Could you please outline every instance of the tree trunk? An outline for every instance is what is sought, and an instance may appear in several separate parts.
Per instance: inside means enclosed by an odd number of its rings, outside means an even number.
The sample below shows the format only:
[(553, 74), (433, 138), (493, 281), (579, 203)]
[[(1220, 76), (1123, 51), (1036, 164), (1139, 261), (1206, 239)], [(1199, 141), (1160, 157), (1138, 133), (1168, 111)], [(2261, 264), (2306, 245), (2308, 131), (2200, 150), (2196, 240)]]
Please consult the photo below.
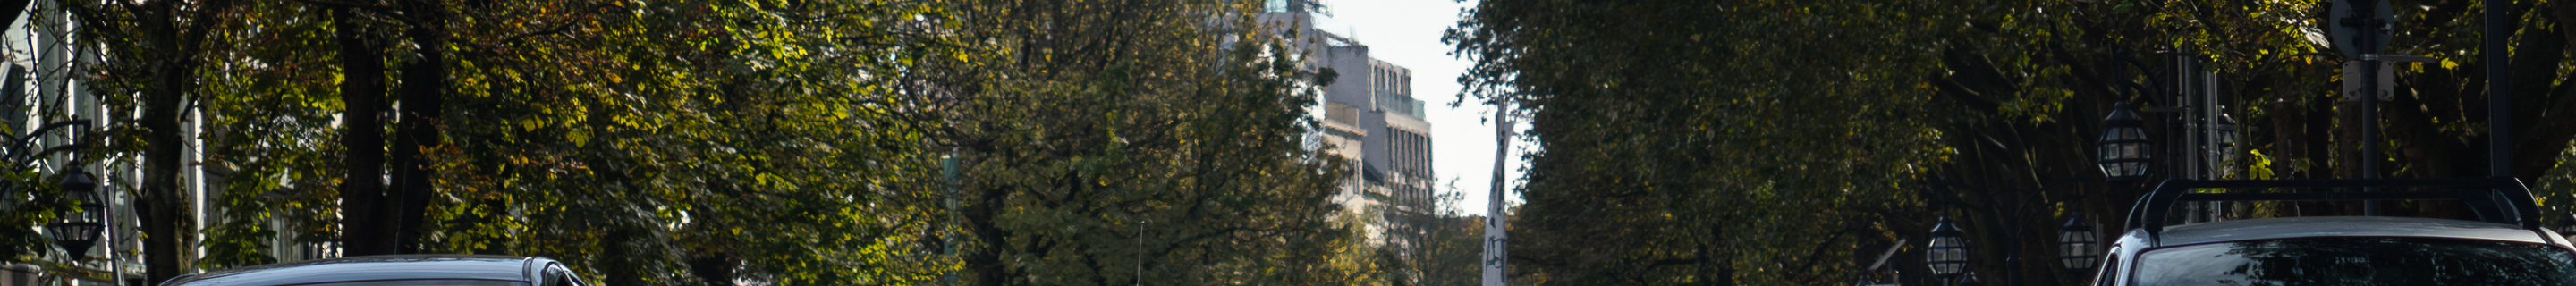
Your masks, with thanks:
[(403, 2), (407, 13), (413, 13), (407, 34), (418, 46), (420, 60), (405, 67), (403, 73), (403, 87), (400, 129), (401, 134), (397, 138), (395, 154), (399, 158), (397, 184), (396, 236), (406, 253), (417, 253), (421, 243), (419, 227), (427, 216), (427, 205), (432, 193), (431, 177), (435, 175), (423, 153), (438, 146), (442, 137), (438, 131), (446, 71), (443, 64), (446, 13), (442, 4), (435, 1), (420, 0)]
[(181, 148), (184, 143), (178, 124), (180, 90), (176, 89), (187, 81), (187, 69), (179, 67), (182, 60), (170, 59), (163, 62), (154, 75), (158, 87), (149, 90), (145, 96), (143, 124), (147, 131), (144, 168), (145, 181), (142, 186), (137, 207), (143, 227), (148, 273), (151, 281), (164, 281), (180, 272), (177, 250), (181, 248), (179, 233), (190, 228), (182, 215), (184, 198), (179, 190), (179, 173)]
[[(135, 205), (143, 227), (147, 277), (151, 281), (165, 281), (182, 272), (179, 250), (185, 248), (181, 243), (182, 232), (194, 229), (184, 215), (186, 205), (179, 183), (182, 148), (185, 142), (179, 126), (181, 96), (193, 84), (193, 57), (153, 58), (154, 66), (150, 67), (153, 85), (144, 90), (141, 124), (145, 132), (144, 181)], [(143, 10), (160, 15), (144, 21), (144, 37), (152, 49), (168, 54), (190, 54), (185, 50), (193, 45), (183, 45), (183, 35), (175, 22), (179, 12), (174, 3), (165, 1), (146, 4)]]
[[(151, 281), (165, 281), (181, 272), (178, 249), (182, 249), (180, 237), (182, 232), (193, 228), (183, 215), (184, 198), (180, 192), (178, 176), (181, 139), (176, 120), (178, 91), (166, 88), (152, 90), (147, 96), (144, 119), (147, 129), (144, 183), (135, 205), (143, 227), (148, 273)], [(166, 77), (157, 80), (166, 85), (178, 81), (178, 77)]]
[(334, 8), (332, 13), (344, 79), (340, 87), (342, 101), (347, 107), (343, 114), (344, 127), (342, 138), (346, 176), (340, 189), (344, 216), (342, 237), (346, 254), (350, 256), (395, 254), (399, 242), (384, 234), (391, 232), (382, 215), (388, 209), (382, 203), (386, 197), (382, 181), (384, 161), (383, 127), (380, 119), (383, 91), (383, 58), (375, 52), (377, 47), (363, 39), (367, 33), (351, 8)]

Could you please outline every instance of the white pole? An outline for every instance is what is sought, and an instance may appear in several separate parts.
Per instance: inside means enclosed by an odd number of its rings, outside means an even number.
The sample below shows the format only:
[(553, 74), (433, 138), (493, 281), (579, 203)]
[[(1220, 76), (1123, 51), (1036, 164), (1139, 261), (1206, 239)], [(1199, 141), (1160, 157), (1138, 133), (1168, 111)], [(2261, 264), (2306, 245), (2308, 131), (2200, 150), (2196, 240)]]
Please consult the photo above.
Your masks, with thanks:
[[(122, 226), (115, 211), (118, 192), (112, 191), (113, 188), (100, 188), (109, 190), (101, 190), (104, 194), (105, 200), (102, 204), (105, 219), (102, 231), (106, 234), (101, 238), (104, 243), (105, 257), (111, 271), (111, 285), (122, 285), (124, 272), (118, 259), (118, 226)], [(76, 165), (70, 167), (86, 169)], [(103, 182), (108, 180), (97, 180)]]
[(1510, 103), (1509, 98), (1498, 98), (1495, 102), (1495, 121), (1497, 129), (1497, 149), (1492, 177), (1484, 242), (1482, 285), (1489, 286), (1505, 286), (1508, 280), (1504, 271), (1507, 247), (1507, 240), (1504, 226), (1506, 215), (1504, 205), (1506, 203), (1505, 166), (1507, 156), (1510, 151), (1513, 124), (1509, 121)]

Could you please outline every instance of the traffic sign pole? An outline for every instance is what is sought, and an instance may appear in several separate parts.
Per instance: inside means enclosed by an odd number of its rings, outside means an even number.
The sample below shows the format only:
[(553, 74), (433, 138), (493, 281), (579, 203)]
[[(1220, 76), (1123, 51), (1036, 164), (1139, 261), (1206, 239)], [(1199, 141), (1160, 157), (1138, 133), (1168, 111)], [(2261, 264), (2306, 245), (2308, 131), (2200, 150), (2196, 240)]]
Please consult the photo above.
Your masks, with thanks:
[[(2384, 87), (2379, 81), (2380, 65), (2380, 55), (2391, 40), (2388, 34), (2393, 16), (2387, 0), (2336, 0), (2334, 12), (2329, 20), (2334, 31), (2333, 38), (2339, 49), (2360, 60), (2363, 76), (2368, 79), (2345, 78), (2346, 81), (2361, 80), (2361, 88), (2353, 98), (2361, 101), (2361, 106), (2362, 150), (2359, 157), (2364, 179), (2377, 179), (2380, 173), (2379, 128), (2377, 114), (2377, 103)], [(2374, 201), (2365, 201), (2364, 214), (2375, 216), (2381, 213), (2379, 205)], [(2366, 192), (2377, 191), (2373, 188), (2363, 188)]]

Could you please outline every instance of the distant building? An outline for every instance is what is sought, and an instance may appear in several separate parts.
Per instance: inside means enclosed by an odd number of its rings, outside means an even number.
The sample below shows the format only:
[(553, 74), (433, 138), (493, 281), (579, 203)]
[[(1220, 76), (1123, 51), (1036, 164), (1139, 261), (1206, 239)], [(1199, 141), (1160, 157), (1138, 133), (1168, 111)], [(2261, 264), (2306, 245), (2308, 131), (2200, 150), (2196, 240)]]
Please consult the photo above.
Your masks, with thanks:
[[(1348, 35), (1359, 28), (1337, 25), (1314, 0), (1265, 0), (1265, 12), (1258, 17), (1261, 23), (1295, 35), (1289, 41), (1293, 51), (1305, 55), (1304, 69), (1320, 74), (1329, 69), (1335, 75), (1330, 84), (1321, 86), (1320, 104), (1312, 112), (1321, 122), (1321, 127), (1308, 135), (1311, 148), (1351, 163), (1353, 177), (1344, 181), (1343, 192), (1334, 198), (1352, 213), (1373, 214), (1367, 232), (1371, 244), (1395, 248), (1400, 256), (1419, 255), (1426, 225), (1425, 215), (1434, 214), (1432, 196), (1437, 179), (1431, 167), (1430, 125), (1426, 120), (1426, 102), (1413, 98), (1411, 70), (1370, 56), (1369, 47)], [(1408, 273), (1399, 277), (1410, 281), (1417, 275)]]

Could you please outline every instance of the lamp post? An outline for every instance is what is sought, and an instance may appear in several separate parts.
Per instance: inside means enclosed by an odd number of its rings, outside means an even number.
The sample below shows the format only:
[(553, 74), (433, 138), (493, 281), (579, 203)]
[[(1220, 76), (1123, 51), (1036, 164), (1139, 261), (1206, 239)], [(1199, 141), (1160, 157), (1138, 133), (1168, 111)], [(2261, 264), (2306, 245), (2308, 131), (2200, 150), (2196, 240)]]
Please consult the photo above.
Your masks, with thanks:
[(66, 252), (68, 260), (76, 262), (82, 254), (97, 242), (102, 231), (106, 225), (104, 217), (107, 213), (104, 207), (103, 200), (96, 191), (96, 181), (78, 167), (79, 163), (74, 163), (64, 169), (60, 183), (63, 195), (70, 199), (79, 207), (79, 211), (67, 214), (46, 226), (47, 236)]
[[(2105, 120), (2105, 129), (2099, 140), (2097, 163), (2108, 179), (2120, 185), (2144, 179), (2153, 167), (2154, 147), (2144, 127), (2145, 123), (2135, 103), (2119, 102)], [(2022, 231), (2027, 229), (2022, 223), (2039, 214), (2039, 206), (2050, 204), (2053, 200), (2037, 194), (2053, 185), (2078, 178), (2069, 177), (2042, 184), (2036, 189), (2014, 191), (2033, 196), (2017, 200), (1991, 202), (1985, 207), (1969, 207), (1986, 211), (1987, 219), (2009, 231), (1998, 238), (2003, 241), (2007, 284), (2020, 284), (2020, 267)], [(1945, 215), (1932, 229), (1925, 260), (1930, 271), (1943, 283), (1956, 283), (1964, 280), (1969, 260), (1969, 246), (1961, 230)], [(2076, 272), (2097, 268), (2103, 248), (2094, 225), (2079, 213), (2067, 218), (2058, 229), (2056, 245), (2058, 265), (2065, 271)], [(1961, 188), (1969, 186), (1935, 182), (1948, 188)], [(2085, 196), (2080, 194), (2063, 200), (2080, 200)]]
[(1961, 231), (1952, 225), (1948, 217), (1944, 215), (1932, 229), (1930, 242), (1926, 255), (1926, 263), (1932, 273), (1941, 280), (1947, 282), (1964, 272), (1968, 261), (1967, 245)]
[(2148, 170), (2152, 150), (2144, 129), (2144, 121), (2137, 113), (2137, 105), (2123, 101), (2115, 104), (2113, 111), (2104, 120), (2104, 132), (2100, 139), (2097, 164), (2109, 180), (2117, 182), (2135, 181), (2144, 178)]
[[(2136, 182), (2144, 180), (2151, 166), (2153, 146), (2144, 129), (2144, 119), (2137, 114), (2138, 106), (2134, 103), (2124, 101), (2115, 103), (2112, 111), (2104, 120), (2104, 130), (2099, 142), (2098, 164), (2105, 177), (2114, 187), (2129, 188)], [(2068, 251), (2061, 256), (2066, 269), (2073, 271), (2088, 269), (2095, 265), (2102, 250), (2096, 233), (2091, 224), (2079, 215), (2070, 219), (2061, 229), (2061, 247)]]
[[(2021, 263), (2024, 247), (2020, 243), (2033, 238), (2021, 235), (2027, 229), (2029, 218), (2044, 214), (2042, 206), (2056, 203), (2042, 198), (2033, 197), (2021, 204), (2009, 205), (1992, 205), (1969, 208), (1988, 210), (1987, 215), (2002, 233), (1996, 237), (2004, 258), (2005, 279), (1998, 280), (2010, 285), (2023, 285)], [(1973, 257), (1971, 243), (1967, 241), (1964, 231), (1944, 215), (1931, 229), (1925, 261), (1931, 273), (1944, 283), (1963, 283), (1975, 280), (1968, 267)], [(2066, 220), (2057, 233), (2058, 265), (2068, 272), (2093, 268), (2102, 250), (2093, 225), (2079, 213)], [(2044, 184), (2040, 189), (2075, 179), (2071, 177)], [(2037, 194), (2037, 189), (2015, 191), (2020, 193)], [(1952, 188), (1964, 188), (1968, 186), (1942, 183)], [(2081, 200), (2081, 195), (2065, 199)]]
[[(2105, 121), (2105, 129), (2098, 146), (2098, 166), (2110, 180), (2116, 183), (2127, 183), (2144, 179), (2153, 166), (2154, 149), (2144, 127), (2144, 119), (2138, 115), (2138, 106), (2132, 103), (2119, 102)], [(2006, 231), (2001, 237), (2005, 259), (2006, 283), (2020, 285), (2021, 252), (2026, 220), (2042, 214), (2040, 206), (2054, 204), (2054, 199), (2039, 195), (2050, 186), (2080, 178), (2068, 177), (2041, 184), (2037, 189), (2012, 191), (2030, 196), (2015, 200), (1989, 202), (1985, 207), (1976, 207), (1974, 203), (1960, 202), (1969, 208), (1986, 211), (1986, 218)], [(1925, 261), (1931, 273), (1943, 283), (1957, 283), (1964, 280), (1970, 258), (1969, 245), (1960, 229), (1945, 215), (1932, 228)], [(2069, 217), (2058, 229), (2056, 245), (2058, 265), (2065, 271), (2076, 272), (2097, 268), (2103, 248), (2093, 223), (2079, 213)], [(1967, 186), (1952, 183), (1932, 182), (1941, 188), (1971, 188)], [(2058, 199), (2081, 200), (2085, 195), (2079, 195)]]
[(2069, 272), (2078, 272), (2094, 268), (2102, 251), (2093, 225), (2079, 212), (2070, 217), (2060, 229), (2059, 244), (2062, 267)]
[[(58, 219), (43, 226), (44, 234), (66, 253), (66, 262), (76, 263), (82, 254), (99, 242), (108, 221), (105, 200), (97, 191), (97, 181), (83, 170), (77, 159), (64, 166), (57, 182), (62, 194), (79, 209), (74, 212), (64, 213)], [(23, 134), (0, 133), (0, 163), (6, 163), (5, 171), (24, 171), (36, 167), (36, 162), (58, 152), (66, 152), (85, 148), (87, 144), (77, 142), (49, 147), (42, 145), (43, 135), (56, 130), (72, 130), (76, 132), (89, 125), (89, 120), (78, 119), (46, 123)], [(31, 185), (14, 182), (7, 182), (0, 186), (0, 209), (13, 211)], [(13, 90), (4, 93), (18, 93)]]

